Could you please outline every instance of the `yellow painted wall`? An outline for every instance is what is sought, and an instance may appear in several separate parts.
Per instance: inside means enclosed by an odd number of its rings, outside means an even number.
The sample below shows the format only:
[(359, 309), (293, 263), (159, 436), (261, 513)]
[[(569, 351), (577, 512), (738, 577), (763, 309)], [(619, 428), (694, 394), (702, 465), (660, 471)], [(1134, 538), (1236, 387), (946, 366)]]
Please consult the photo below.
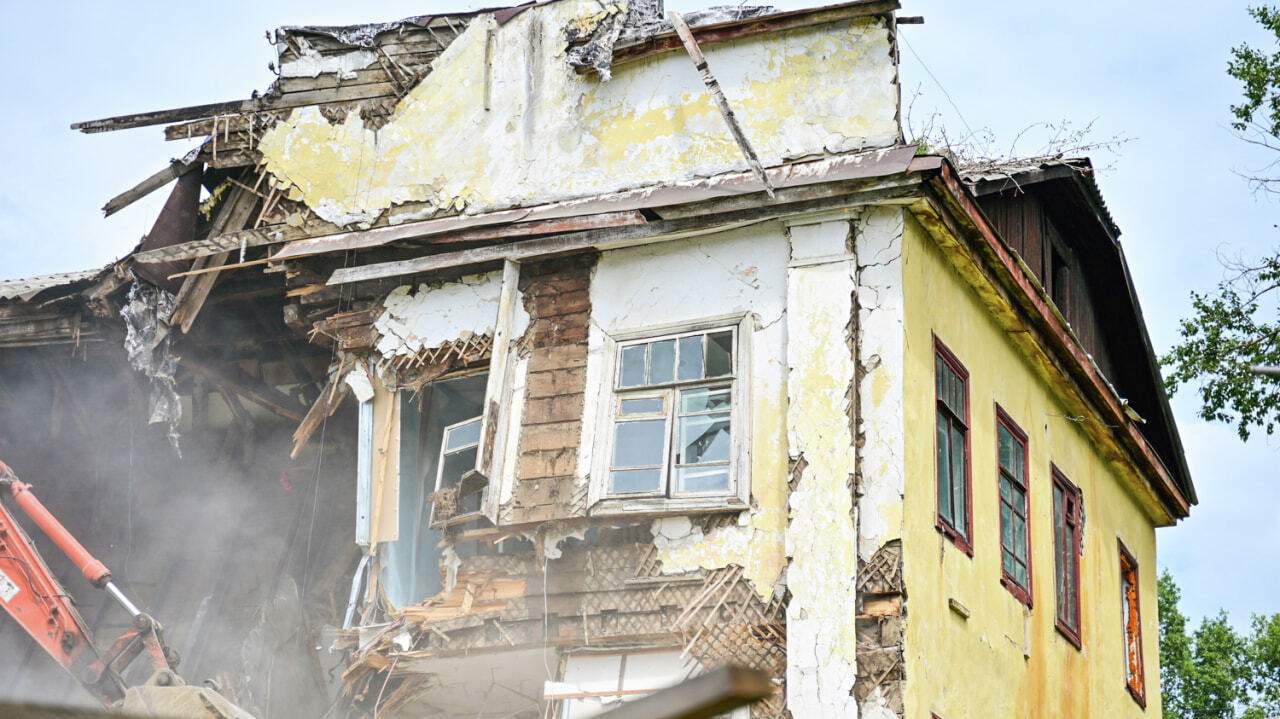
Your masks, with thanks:
[[(907, 591), (906, 708), (909, 719), (928, 719), (932, 711), (943, 719), (1003, 717), (1160, 717), (1154, 527), (1123, 486), (1114, 466), (1105, 462), (1055, 399), (1054, 391), (1039, 378), (979, 297), (921, 226), (908, 220), (904, 240), (906, 470), (904, 568)], [(936, 531), (934, 353), (931, 333), (936, 333), (968, 369), (974, 557), (966, 555)], [(999, 403), (1028, 434), (1033, 609), (1028, 610), (1001, 585), (995, 403)], [(1082, 489), (1085, 518), (1081, 564), (1081, 617), (1083, 649), (1079, 651), (1056, 631), (1050, 461)], [(1126, 691), (1117, 536), (1138, 559), (1147, 702), (1145, 712)], [(967, 621), (948, 607), (953, 598), (972, 612)]]

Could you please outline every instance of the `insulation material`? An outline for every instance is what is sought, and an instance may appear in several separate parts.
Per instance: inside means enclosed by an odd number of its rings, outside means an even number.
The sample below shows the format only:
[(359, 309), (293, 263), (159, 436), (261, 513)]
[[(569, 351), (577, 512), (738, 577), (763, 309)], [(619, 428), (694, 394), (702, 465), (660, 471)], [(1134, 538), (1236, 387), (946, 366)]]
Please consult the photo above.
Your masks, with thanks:
[(357, 50), (337, 55), (323, 55), (313, 48), (304, 36), (295, 37), (299, 47), (299, 59), (281, 63), (280, 72), (281, 77), (317, 77), (321, 74), (336, 74), (340, 80), (354, 79), (357, 71), (374, 64), (378, 61), (378, 56), (371, 50)]
[(166, 321), (174, 306), (174, 295), (144, 283), (135, 281), (121, 310), (126, 327), (124, 346), (130, 363), (134, 369), (144, 374), (151, 380), (152, 390), (149, 402), (149, 423), (167, 425), (166, 433), (174, 452), (181, 456), (177, 429), (182, 413), (181, 402), (175, 388), (178, 357), (170, 352), (170, 328)]

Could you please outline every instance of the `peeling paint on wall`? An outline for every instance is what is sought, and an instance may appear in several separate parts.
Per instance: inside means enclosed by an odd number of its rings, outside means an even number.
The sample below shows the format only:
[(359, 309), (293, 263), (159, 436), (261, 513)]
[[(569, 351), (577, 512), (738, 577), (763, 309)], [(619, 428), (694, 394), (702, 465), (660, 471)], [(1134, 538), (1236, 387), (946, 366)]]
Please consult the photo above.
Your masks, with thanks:
[[(783, 546), (786, 525), (785, 366), (785, 319), (787, 245), (779, 223), (678, 242), (603, 252), (591, 285), (593, 309), (587, 387), (599, 387), (609, 384), (603, 377), (605, 334), (754, 311), (757, 318), (751, 357), (751, 509), (736, 522), (704, 533), (685, 518), (674, 518), (654, 524), (655, 541), (664, 572), (674, 573), (739, 565), (745, 578), (763, 601), (772, 597), (785, 565)], [(580, 466), (582, 472), (589, 468), (599, 429), (594, 426), (599, 394), (588, 392)]]
[(858, 320), (856, 328), (858, 367), (858, 491), (860, 508), (858, 546), (860, 559), (867, 563), (885, 542), (902, 537), (903, 496), (905, 489), (905, 457), (903, 413), (903, 359), (904, 347), (902, 265), (903, 215), (898, 208), (878, 208), (868, 212), (856, 235)]
[(793, 461), (804, 460), (789, 497), (790, 521), (786, 532), (787, 580), (792, 597), (788, 609), (788, 707), (794, 716), (857, 716), (857, 703), (851, 694), (856, 680), (856, 581), (858, 566), (852, 474), (856, 461), (853, 432), (849, 422), (848, 387), (855, 375), (855, 365), (845, 337), (853, 311), (856, 270), (852, 255), (847, 253), (851, 223), (846, 218), (821, 223), (791, 226), (792, 256), (788, 272), (787, 331), (788, 398), (787, 419), (788, 453)]
[[(551, 201), (744, 169), (746, 164), (688, 58), (682, 53), (668, 53), (619, 67), (609, 83), (574, 71), (566, 61), (565, 27), (600, 8), (591, 0), (573, 0), (532, 8), (499, 27), (490, 15), (478, 16), (433, 64), (433, 69), (399, 104), (392, 118), (378, 130), (366, 127), (356, 111), (332, 125), (315, 106), (296, 110), (262, 136), (260, 146), (268, 170), (325, 220), (339, 224), (371, 222), (394, 204), (424, 202), (431, 208), (479, 211), (538, 201)], [(855, 19), (709, 45), (705, 52), (763, 164), (778, 164), (786, 159), (889, 145), (897, 139), (897, 88), (889, 33), (880, 19)]]
[[(492, 334), (497, 320), (498, 304), (502, 289), (502, 271), (464, 277), (457, 281), (436, 286), (422, 285), (416, 289), (406, 285), (391, 291), (383, 301), (384, 310), (373, 324), (380, 336), (376, 349), (383, 358), (416, 355), (420, 350), (432, 348), (468, 335)], [(514, 336), (520, 336), (528, 324), (528, 315), (517, 302)]]

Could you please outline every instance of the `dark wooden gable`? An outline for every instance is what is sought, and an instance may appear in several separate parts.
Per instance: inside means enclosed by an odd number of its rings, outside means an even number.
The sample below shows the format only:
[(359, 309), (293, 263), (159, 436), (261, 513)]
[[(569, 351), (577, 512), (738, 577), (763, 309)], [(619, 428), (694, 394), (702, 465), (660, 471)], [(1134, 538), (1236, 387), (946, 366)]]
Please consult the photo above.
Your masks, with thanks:
[(1072, 161), (971, 183), (971, 188), (998, 233), (1037, 278), (1084, 348), (1119, 394), (1145, 420), (1140, 429), (1194, 504), (1195, 494), (1164, 386), (1119, 241), (1119, 232), (1109, 216), (1091, 176), (1092, 168), (1085, 162)]

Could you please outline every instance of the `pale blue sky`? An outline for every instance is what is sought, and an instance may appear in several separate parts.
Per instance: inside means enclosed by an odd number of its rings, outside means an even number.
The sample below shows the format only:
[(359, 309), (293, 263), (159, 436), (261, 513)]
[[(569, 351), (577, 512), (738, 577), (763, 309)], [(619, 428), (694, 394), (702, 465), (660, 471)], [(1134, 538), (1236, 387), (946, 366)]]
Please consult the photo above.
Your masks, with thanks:
[[(1097, 140), (1119, 135), (1134, 138), (1117, 153), (1097, 156), (1097, 164), (1115, 167), (1099, 179), (1112, 214), (1124, 232), (1122, 239), (1155, 345), (1162, 352), (1177, 339), (1177, 320), (1188, 312), (1190, 289), (1209, 289), (1222, 277), (1218, 251), (1268, 252), (1276, 247), (1276, 205), (1255, 197), (1237, 173), (1266, 165), (1272, 159), (1231, 136), (1227, 107), (1240, 93), (1224, 72), (1229, 48), (1243, 39), (1266, 43), (1245, 14), (1245, 3), (1125, 2), (1028, 3), (903, 0), (903, 15), (924, 15), (927, 24), (902, 28), (904, 37), (950, 97), (948, 101), (908, 48), (902, 49), (904, 99), (921, 89), (912, 114), (922, 119), (936, 108), (952, 135), (988, 126), (1005, 146), (1033, 123), (1069, 121), (1078, 127), (1093, 121)], [(342, 24), (477, 7), (481, 4), (389, 0), (375, 4), (296, 0), (289, 2), (230, 3), (211, 8), (165, 2), (95, 3), (24, 3), (10, 10), (7, 36), (0, 46), (0, 86), (7, 100), (0, 121), (6, 172), (0, 178), (0, 277), (7, 278), (98, 267), (128, 251), (152, 223), (164, 192), (103, 221), (98, 207), (186, 150), (182, 143), (165, 143), (159, 127), (87, 136), (68, 130), (70, 122), (123, 113), (242, 98), (269, 85), (272, 52), (262, 32), (282, 24)], [(1184, 590), (1184, 610), (1196, 617), (1225, 607), (1239, 626), (1254, 612), (1277, 612), (1280, 583), (1280, 480), (1273, 472), (1280, 440), (1259, 438), (1242, 445), (1230, 428), (1198, 422), (1189, 394), (1174, 402), (1201, 503), (1181, 526), (1160, 531), (1160, 565), (1170, 567)], [(1033, 130), (1018, 145), (1032, 153), (1042, 140)], [(690, 0), (669, 0), (669, 6), (686, 11), (703, 5)]]

